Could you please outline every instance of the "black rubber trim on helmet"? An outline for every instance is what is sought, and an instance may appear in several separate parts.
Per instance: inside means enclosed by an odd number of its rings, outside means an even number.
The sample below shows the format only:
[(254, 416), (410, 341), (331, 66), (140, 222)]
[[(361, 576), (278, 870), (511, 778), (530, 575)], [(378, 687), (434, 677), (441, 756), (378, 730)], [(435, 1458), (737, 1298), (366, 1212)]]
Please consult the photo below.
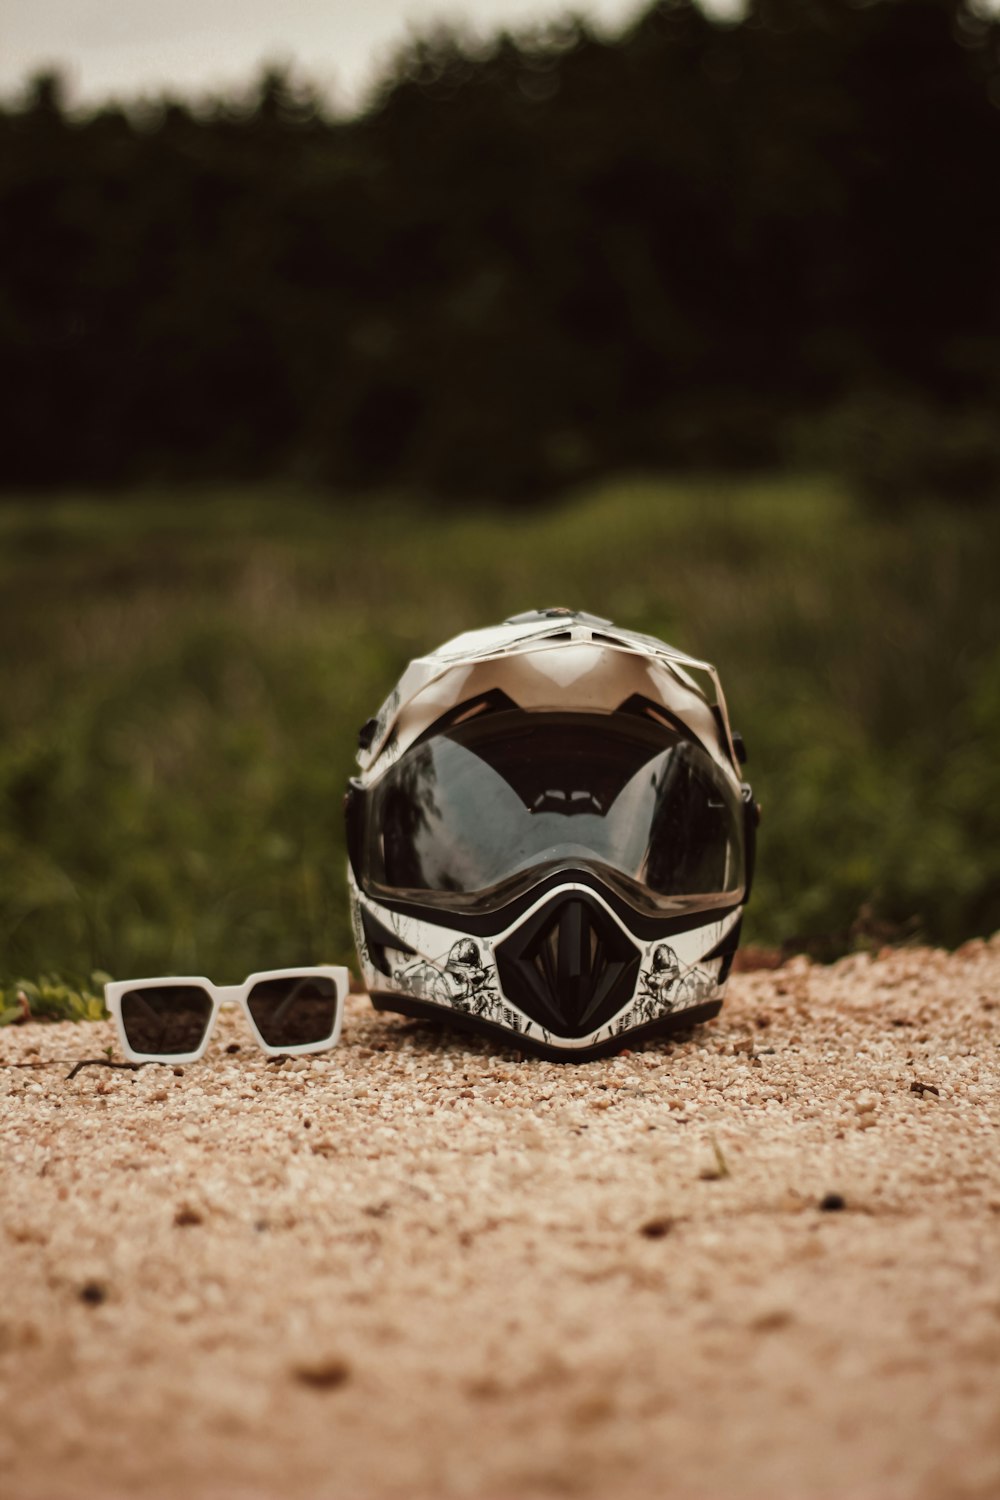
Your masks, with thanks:
[(740, 788), (744, 812), (744, 886), (743, 905), (747, 902), (751, 891), (756, 861), (756, 832), (760, 817), (759, 805), (755, 802), (750, 784), (742, 781)]
[(372, 964), (380, 972), (390, 978), (392, 971), (386, 956), (387, 949), (406, 956), (416, 955), (416, 949), (388, 928), (372, 913), (364, 905), (360, 905), (361, 922), (365, 941)]
[(516, 1032), (490, 1021), (440, 1005), (391, 992), (372, 990), (369, 996), (376, 1011), (396, 1013), (412, 1019), (422, 1019), (443, 1023), (456, 1029), (476, 1033), (504, 1046), (545, 1060), (569, 1063), (584, 1063), (611, 1055), (651, 1039), (672, 1035), (714, 1018), (721, 1011), (722, 1000), (709, 1001), (660, 1018), (586, 1048), (572, 1048), (555, 1046)]
[(361, 880), (364, 805), (365, 791), (364, 786), (358, 778), (350, 777), (343, 801), (345, 820), (345, 827), (348, 858), (356, 880)]
[(387, 910), (478, 937), (491, 937), (503, 931), (550, 890), (566, 884), (580, 885), (594, 891), (603, 898), (633, 935), (645, 942), (665, 938), (726, 918), (743, 904), (744, 895), (728, 906), (684, 913), (674, 917), (652, 916), (639, 912), (590, 871), (564, 868), (553, 873), (503, 907), (492, 912), (476, 914), (464, 911), (451, 911), (370, 893), (362, 886), (363, 893), (368, 899)]
[(658, 722), (662, 726), (669, 726), (684, 740), (705, 750), (703, 743), (685, 722), (663, 704), (655, 702), (642, 694), (635, 693), (620, 703), (615, 713), (626, 713)]
[(519, 706), (514, 699), (497, 687), (485, 693), (475, 694), (441, 715), (407, 747), (407, 754), (418, 746), (443, 733), (457, 724), (485, 713), (493, 713), (517, 710)]
[(720, 957), (722, 961), (717, 978), (717, 982), (721, 987), (728, 979), (739, 944), (743, 919), (742, 914), (731, 929), (709, 953), (703, 955), (702, 963)]

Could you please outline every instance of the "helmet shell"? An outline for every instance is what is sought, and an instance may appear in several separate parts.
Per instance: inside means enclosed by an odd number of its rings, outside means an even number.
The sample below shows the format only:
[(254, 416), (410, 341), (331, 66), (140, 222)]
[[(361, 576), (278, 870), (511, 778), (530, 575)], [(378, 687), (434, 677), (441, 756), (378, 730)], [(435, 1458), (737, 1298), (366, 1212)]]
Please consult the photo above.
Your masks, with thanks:
[[(409, 664), (398, 684), (359, 735), (359, 777), (353, 779), (346, 798), (352, 918), (362, 973), (376, 1008), (455, 1019), (549, 1056), (585, 1058), (613, 1049), (628, 1040), (705, 1019), (718, 1011), (735, 950), (752, 871), (757, 807), (740, 775), (742, 742), (732, 735), (719, 677), (711, 664), (590, 614), (549, 608), (514, 616), (499, 626), (465, 633)], [(436, 895), (433, 905), (365, 889), (365, 840), (374, 836), (362, 813), (366, 796), (412, 747), (464, 703), (498, 692), (524, 713), (581, 713), (613, 716), (634, 698), (656, 706), (667, 721), (705, 752), (743, 810), (746, 871), (741, 892), (725, 906), (657, 918), (635, 910), (590, 867), (547, 874), (514, 901), (476, 917)], [(547, 964), (551, 970), (543, 984), (536, 977)]]
[(520, 614), (497, 626), (464, 633), (425, 656), (413, 660), (376, 715), (360, 730), (358, 760), (365, 785), (376, 779), (443, 715), (469, 698), (500, 689), (526, 710), (571, 709), (612, 712), (633, 693), (640, 693), (676, 714), (720, 764), (738, 773), (738, 763), (719, 677), (713, 665), (679, 651), (656, 638), (621, 629), (602, 618), (559, 608)]

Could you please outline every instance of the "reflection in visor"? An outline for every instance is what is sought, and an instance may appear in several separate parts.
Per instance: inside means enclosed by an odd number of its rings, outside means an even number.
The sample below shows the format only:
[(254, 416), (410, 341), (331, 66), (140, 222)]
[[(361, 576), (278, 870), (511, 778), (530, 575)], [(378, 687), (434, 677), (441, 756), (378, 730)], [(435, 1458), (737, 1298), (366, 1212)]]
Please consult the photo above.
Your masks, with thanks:
[(669, 726), (640, 714), (555, 714), (514, 710), (488, 713), (453, 725), (416, 743), (375, 786), (368, 797), (365, 884), (371, 894), (393, 895), (453, 909), (485, 910), (508, 899), (560, 865), (596, 867), (630, 902), (655, 912), (724, 903), (740, 894), (743, 882), (742, 815), (737, 792), (703, 747)]

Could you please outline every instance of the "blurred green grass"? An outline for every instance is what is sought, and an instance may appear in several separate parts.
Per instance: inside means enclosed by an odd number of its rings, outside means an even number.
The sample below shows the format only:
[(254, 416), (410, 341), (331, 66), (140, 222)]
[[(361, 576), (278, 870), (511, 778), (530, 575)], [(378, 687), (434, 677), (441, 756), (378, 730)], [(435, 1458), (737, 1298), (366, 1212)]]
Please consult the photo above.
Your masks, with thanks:
[(345, 895), (341, 801), (359, 726), (376, 708), (410, 658), (458, 632), (537, 605), (569, 604), (661, 636), (719, 665), (733, 720), (750, 745), (748, 774), (763, 805), (758, 878), (745, 932), (749, 942), (807, 947), (824, 956), (895, 934), (951, 943), (1000, 927), (1000, 599), (995, 583), (999, 519), (922, 505), (903, 519), (868, 514), (844, 487), (820, 477), (620, 482), (593, 488), (547, 510), (438, 515), (431, 507), (384, 497), (347, 503), (292, 488), (7, 499), (0, 515), (0, 985), (20, 976), (198, 972), (229, 983), (260, 967), (352, 959)]

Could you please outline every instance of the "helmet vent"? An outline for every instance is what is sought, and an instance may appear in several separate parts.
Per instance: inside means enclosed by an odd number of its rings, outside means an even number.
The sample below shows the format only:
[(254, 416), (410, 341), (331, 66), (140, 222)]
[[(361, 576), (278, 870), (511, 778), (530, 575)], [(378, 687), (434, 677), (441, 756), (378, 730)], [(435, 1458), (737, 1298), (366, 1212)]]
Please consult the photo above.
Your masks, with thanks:
[(626, 1004), (634, 992), (640, 961), (639, 950), (597, 900), (580, 891), (557, 896), (495, 948), (498, 976), (507, 999), (547, 1029), (563, 1036), (585, 1036), (601, 1026)]

